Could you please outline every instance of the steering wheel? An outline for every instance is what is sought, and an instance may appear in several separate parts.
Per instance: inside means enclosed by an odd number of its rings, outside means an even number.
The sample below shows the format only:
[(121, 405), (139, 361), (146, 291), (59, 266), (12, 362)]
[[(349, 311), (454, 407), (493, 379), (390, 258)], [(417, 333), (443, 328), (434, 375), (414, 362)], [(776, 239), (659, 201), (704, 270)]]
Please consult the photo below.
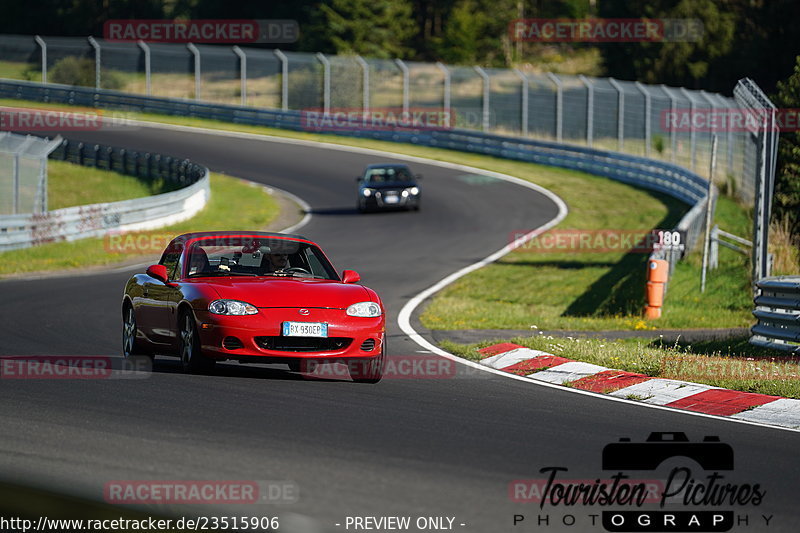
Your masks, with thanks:
[(310, 272), (303, 268), (299, 267), (291, 267), (289, 268), (283, 269), (283, 272), (305, 274), (310, 276), (312, 275)]

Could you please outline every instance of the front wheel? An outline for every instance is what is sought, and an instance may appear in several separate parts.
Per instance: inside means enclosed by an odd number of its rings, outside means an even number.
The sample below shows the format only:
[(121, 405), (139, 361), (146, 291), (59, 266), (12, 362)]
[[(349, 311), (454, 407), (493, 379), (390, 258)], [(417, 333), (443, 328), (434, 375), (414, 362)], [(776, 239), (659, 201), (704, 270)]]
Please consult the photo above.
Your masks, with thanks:
[(199, 336), (194, 318), (191, 312), (184, 312), (181, 316), (180, 325), (180, 354), (183, 371), (189, 373), (202, 373), (212, 371), (215, 365), (215, 360), (207, 357), (202, 353)]
[(382, 380), (386, 354), (384, 345), (379, 356), (368, 358), (351, 359), (348, 363), (348, 370), (351, 378), (354, 382), (361, 383), (377, 383)]

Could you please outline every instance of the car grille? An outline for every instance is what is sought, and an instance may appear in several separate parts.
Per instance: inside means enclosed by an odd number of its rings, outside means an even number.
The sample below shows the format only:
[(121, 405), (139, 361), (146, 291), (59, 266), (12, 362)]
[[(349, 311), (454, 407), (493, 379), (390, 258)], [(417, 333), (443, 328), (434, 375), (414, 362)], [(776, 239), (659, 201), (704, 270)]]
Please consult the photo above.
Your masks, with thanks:
[(375, 347), (375, 339), (367, 339), (362, 343), (361, 348), (362, 351), (372, 351)]
[(260, 336), (255, 338), (255, 342), (262, 349), (277, 351), (308, 352), (331, 351), (337, 351), (345, 349), (351, 344), (352, 338), (332, 337), (327, 338), (309, 337)]
[(230, 350), (240, 349), (243, 348), (243, 344), (241, 340), (237, 338), (232, 336), (227, 336), (229, 337), (225, 337), (222, 343), (223, 348)]

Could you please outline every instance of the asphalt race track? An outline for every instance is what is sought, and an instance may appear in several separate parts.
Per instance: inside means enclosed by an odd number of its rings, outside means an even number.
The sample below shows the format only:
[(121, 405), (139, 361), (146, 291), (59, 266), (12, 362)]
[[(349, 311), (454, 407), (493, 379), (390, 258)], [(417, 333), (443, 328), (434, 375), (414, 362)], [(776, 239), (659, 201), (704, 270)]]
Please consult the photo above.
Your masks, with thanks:
[[(541, 467), (567, 467), (558, 479), (606, 479), (614, 473), (602, 472), (602, 447), (623, 437), (642, 442), (650, 432), (685, 432), (693, 442), (714, 434), (734, 448), (735, 468), (716, 484), (759, 487), (764, 493), (762, 503), (668, 504), (664, 510), (732, 511), (737, 522), (732, 531), (797, 531), (800, 434), (614, 401), (459, 368), (458, 373), (435, 379), (385, 379), (377, 385), (305, 380), (279, 366), (219, 365), (215, 376), (182, 375), (172, 359), (158, 358), (153, 374), (143, 379), (68, 380), (0, 380), (0, 473), (7, 480), (53, 488), (102, 500), (104, 484), (113, 480), (286, 480), (299, 488), (299, 501), (280, 505), (197, 506), (165, 510), (210, 516), (230, 512), (244, 516), (287, 516), (281, 531), (345, 531), (346, 516), (412, 516), (454, 517), (453, 530), (466, 532), (557, 531), (603, 531), (598, 515), (621, 506), (574, 506), (511, 502), (508, 485), (516, 479), (544, 479)], [(454, 271), (483, 258), (505, 245), (512, 231), (537, 227), (556, 215), (556, 206), (543, 195), (507, 182), (464, 178), (464, 172), (417, 164), (411, 168), (424, 175), (422, 211), (360, 215), (355, 210), (355, 177), (365, 165), (386, 158), (321, 148), (147, 128), (86, 133), (68, 133), (68, 137), (191, 158), (218, 171), (278, 187), (298, 195), (312, 206), (313, 218), (300, 232), (320, 243), (337, 268), (358, 270), (365, 284), (379, 290), (389, 311), (389, 355), (395, 357), (417, 354), (421, 348), (403, 336), (396, 324), (397, 313), (408, 299)], [(131, 271), (1, 282), (0, 355), (116, 355), (120, 354), (122, 288)], [(696, 463), (691, 472), (698, 485), (711, 483)], [(636, 479), (657, 479), (659, 472), (633, 472)], [(526, 517), (514, 527), (514, 514)]]

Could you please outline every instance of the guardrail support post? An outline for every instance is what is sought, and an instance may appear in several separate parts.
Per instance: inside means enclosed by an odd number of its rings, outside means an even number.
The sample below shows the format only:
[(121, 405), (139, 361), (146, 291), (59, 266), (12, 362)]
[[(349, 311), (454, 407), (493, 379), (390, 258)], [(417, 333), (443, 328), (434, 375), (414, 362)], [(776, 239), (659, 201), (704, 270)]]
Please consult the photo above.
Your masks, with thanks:
[(437, 61), (436, 66), (443, 72), (443, 95), (442, 99), (443, 103), (443, 108), (447, 121), (446, 127), (450, 127), (455, 124), (451, 116), (451, 96), (450, 92), (451, 88), (451, 81), (450, 72), (446, 65)]
[(528, 126), (529, 104), (529, 89), (527, 76), (521, 71), (515, 68), (513, 70), (516, 75), (520, 78), (521, 82), (521, 132), (523, 136), (528, 136)]
[(89, 36), (88, 39), (89, 44), (93, 47), (95, 54), (95, 88), (99, 90), (101, 87), (101, 50), (100, 46), (93, 36)]
[(563, 84), (560, 79), (555, 74), (548, 72), (547, 75), (548, 77), (556, 87), (556, 122), (555, 126), (556, 132), (555, 137), (558, 142), (562, 142), (563, 134)]
[(356, 55), (355, 59), (362, 68), (362, 110), (365, 115), (369, 112), (370, 106), (370, 92), (369, 88), (370, 78), (370, 68), (368, 63), (360, 55)]
[(144, 41), (140, 40), (136, 42), (137, 44), (144, 54), (145, 66), (146, 96), (151, 96), (151, 59), (150, 48)]
[(579, 75), (578, 77), (583, 84), (587, 87), (587, 98), (586, 137), (587, 145), (592, 148), (593, 145), (593, 126), (594, 104), (594, 87), (590, 80), (583, 75)]
[(232, 48), (233, 52), (237, 55), (240, 61), (240, 81), (241, 103), (243, 107), (247, 105), (247, 58), (245, 53), (238, 46), (234, 45)]
[(482, 131), (489, 131), (490, 119), (489, 107), (490, 103), (490, 79), (487, 73), (479, 66), (473, 66), (474, 70), (481, 76), (483, 83), (482, 110)]
[(315, 57), (319, 60), (323, 67), (323, 111), (326, 115), (330, 113), (331, 91), (331, 67), (330, 62), (325, 55), (321, 53), (317, 53)]
[(410, 74), (409, 70), (407, 66), (400, 58), (395, 59), (395, 63), (401, 71), (403, 79), (402, 98), (402, 109), (404, 114), (407, 114), (409, 111), (409, 107), (410, 93), (409, 89), (410, 79)]
[(45, 41), (38, 34), (34, 38), (35, 42), (39, 45), (41, 52), (41, 57), (42, 69), (41, 67), (42, 83), (47, 85), (47, 74), (48, 70), (47, 65), (47, 46)]
[(288, 57), (280, 50), (275, 48), (274, 53), (277, 56), (281, 62), (281, 106), (283, 111), (288, 111), (289, 108), (288, 103), (289, 96), (288, 75)]
[(192, 43), (188, 43), (187, 47), (194, 56), (194, 66), (195, 88), (195, 100), (198, 101), (201, 99), (201, 58), (199, 49)]
[(643, 94), (645, 103), (644, 110), (644, 116), (645, 120), (644, 124), (645, 132), (645, 155), (649, 158), (651, 154), (651, 128), (652, 130), (651, 120), (652, 106), (650, 93), (647, 90), (638, 80), (635, 85), (639, 91)]

